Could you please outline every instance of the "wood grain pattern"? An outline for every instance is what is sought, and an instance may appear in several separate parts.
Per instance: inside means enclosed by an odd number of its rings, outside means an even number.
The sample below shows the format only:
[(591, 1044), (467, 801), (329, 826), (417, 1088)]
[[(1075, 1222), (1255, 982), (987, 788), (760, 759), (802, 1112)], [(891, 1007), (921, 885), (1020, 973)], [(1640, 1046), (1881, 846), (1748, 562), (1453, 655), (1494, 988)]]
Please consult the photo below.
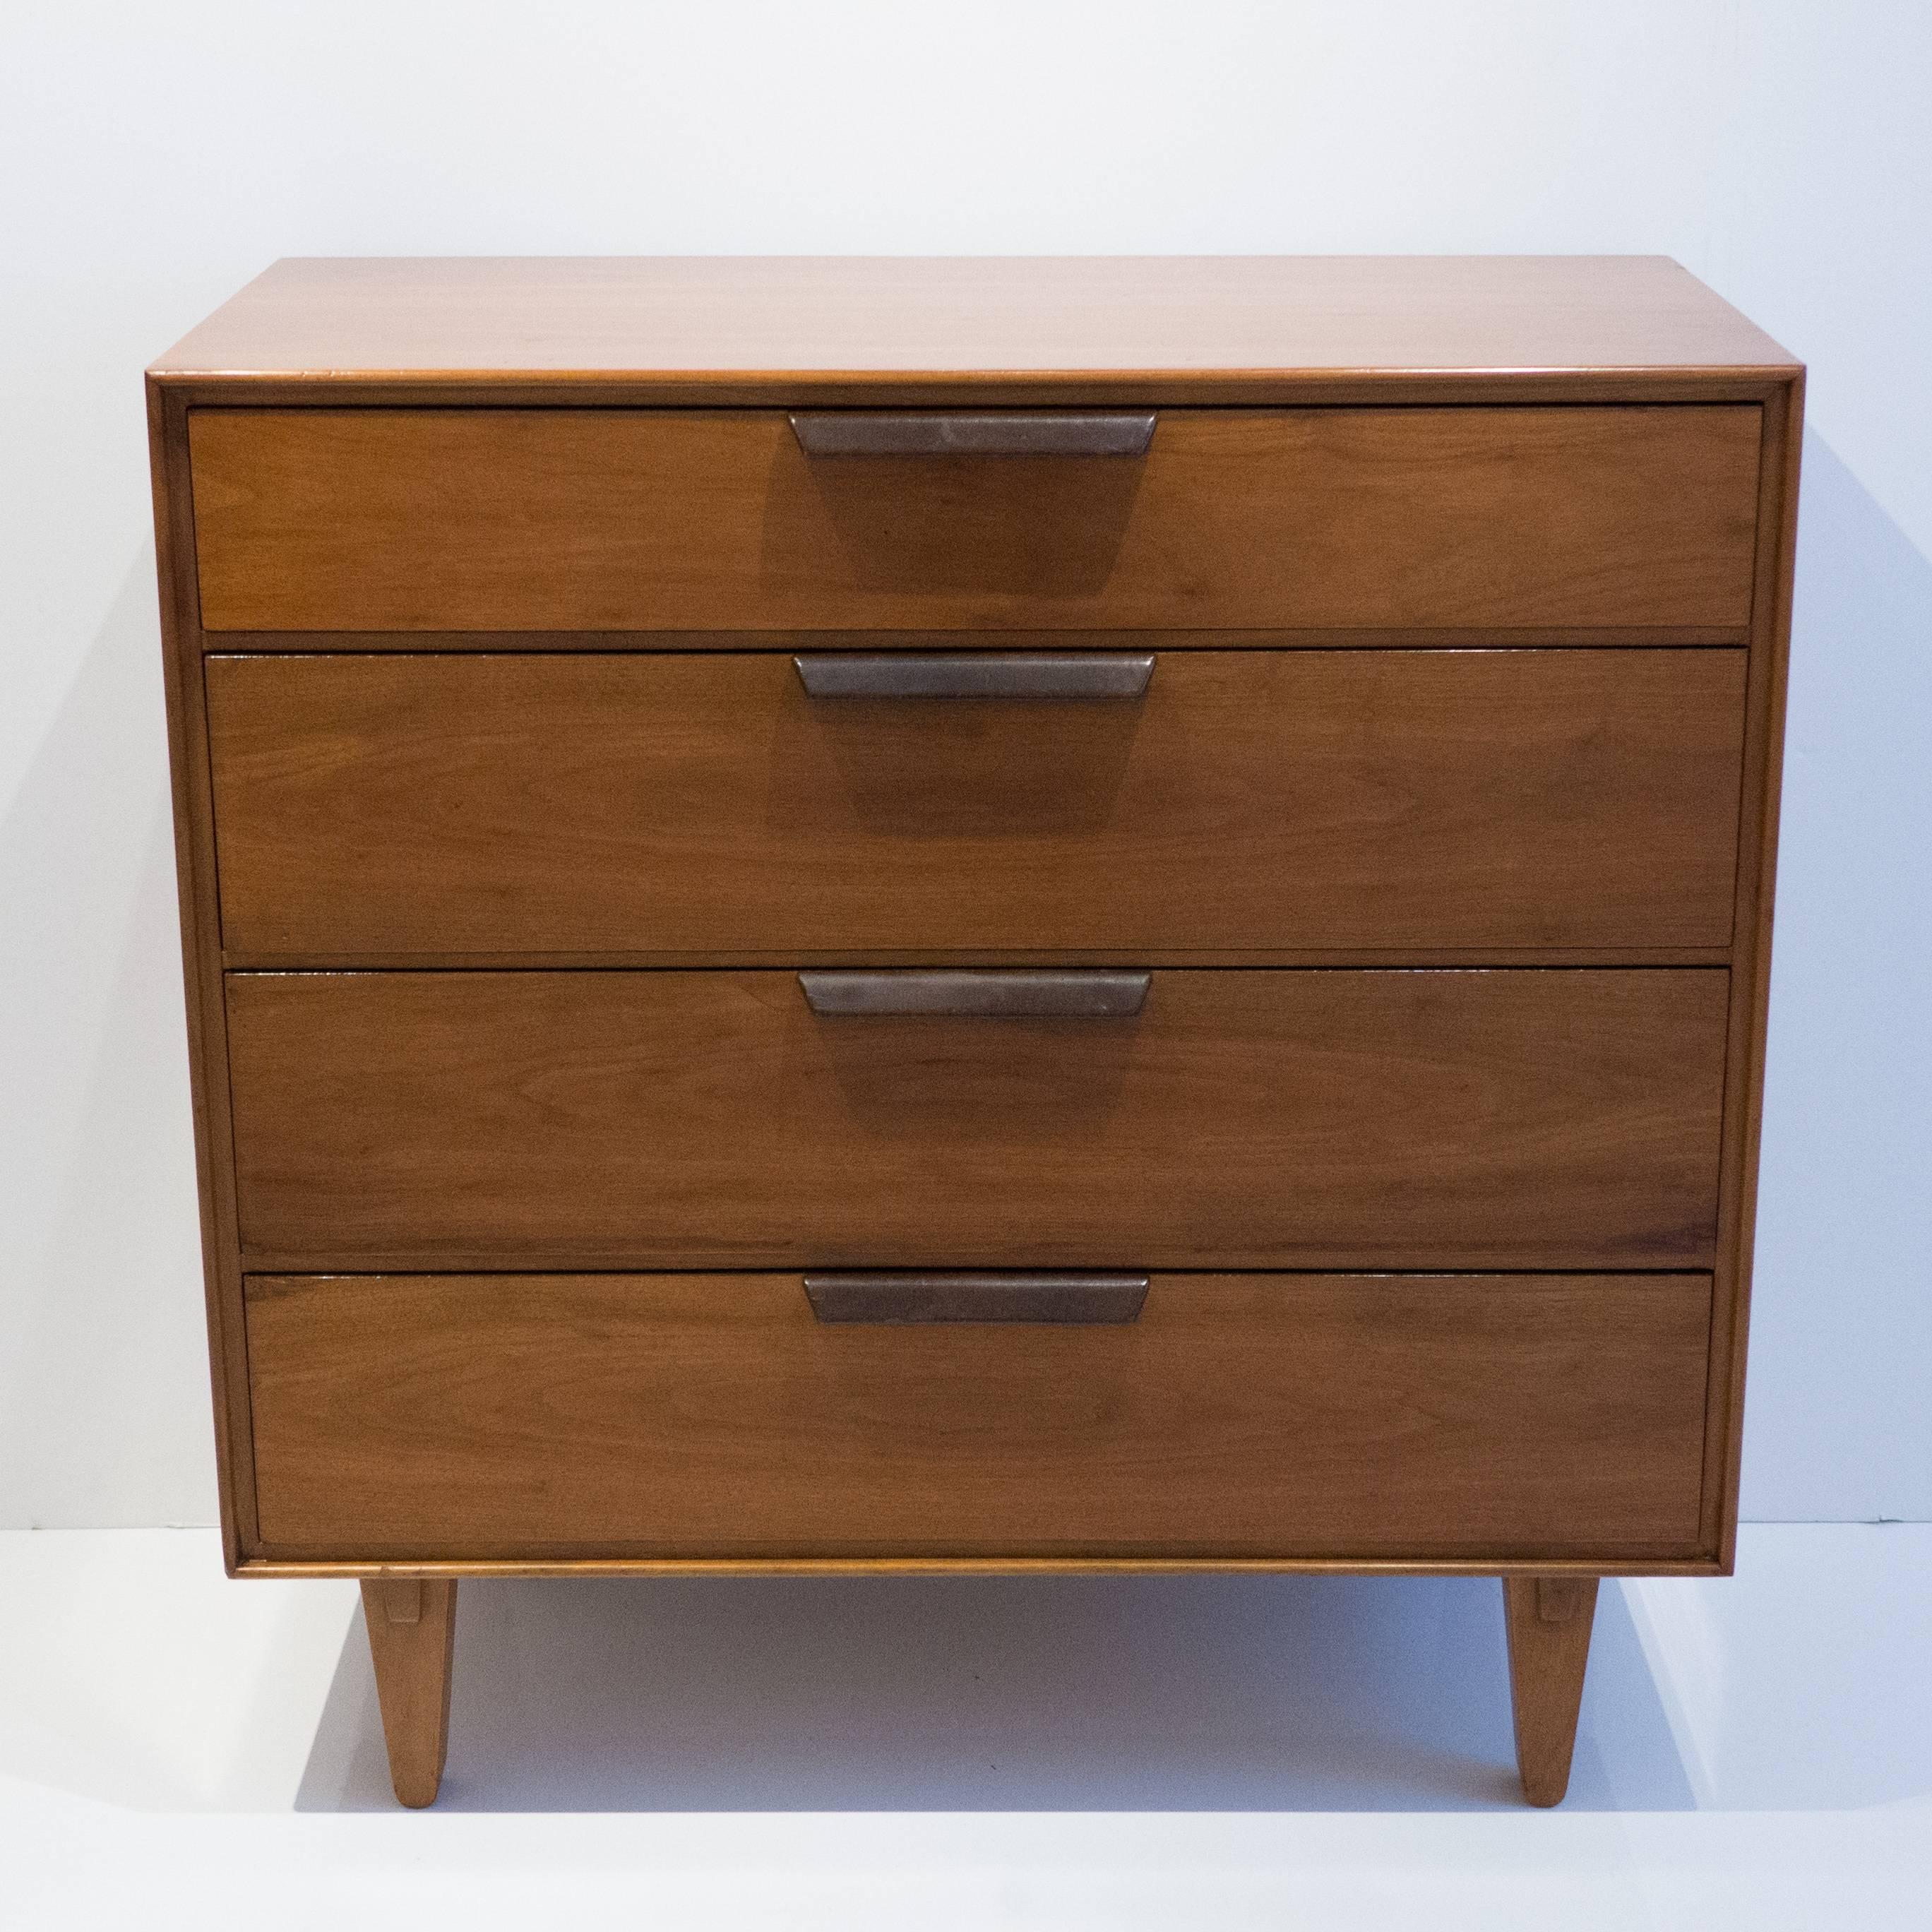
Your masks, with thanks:
[(1134, 1020), (824, 1018), (810, 1013), (793, 974), (710, 972), (232, 974), (229, 1015), (244, 1246), (259, 1267), (590, 1265), (1047, 1267), (1708, 1267), (1712, 1251), (1726, 975), (1718, 970), (1160, 973)]
[[(226, 1560), (248, 1574), (361, 1574), (398, 1796), (433, 1799), (446, 1750), (457, 1575), (1267, 1568), (1504, 1572), (1520, 1760), (1532, 1803), (1563, 1795), (1600, 1574), (1719, 1574), (1732, 1562), (1802, 385), (1792, 358), (1670, 262), (1327, 260), (280, 263), (150, 372), (149, 410)], [(1154, 696), (1138, 708), (809, 706), (779, 652), (878, 646), (1160, 649)], [(1124, 1325), (818, 1323), (790, 1267), (1169, 1268)], [(783, 424), (788, 408), (1159, 408), (1148, 460), (808, 463)], [(1138, 1021), (815, 1020), (794, 968), (1030, 964), (1156, 969)], [(276, 962), (384, 971), (236, 973)]]
[(225, 946), (232, 952), (301, 957), (481, 952), (946, 951), (1724, 945), (1730, 937), (1746, 662), (1739, 651), (1175, 652), (1162, 657), (1143, 700), (1088, 703), (811, 700), (782, 655), (210, 658), (207, 674)]
[(393, 1786), (398, 1801), (411, 1809), (425, 1807), (435, 1801), (446, 1760), (453, 1678), (453, 1654), (457, 1586), (453, 1581), (378, 1578), (364, 1580), (361, 1592)]
[(1714, 1308), (1713, 1382), (1706, 1462), (1706, 1529), (1728, 1569), (1735, 1558), (1745, 1366), (1771, 974), (1772, 925), (1802, 430), (1804, 383), (1802, 373), (1767, 406), (1763, 467), (1742, 808), (1744, 835), (1739, 868), (1720, 1202), (1719, 1295)]
[(254, 1493), (226, 1037), (215, 844), (195, 571), (186, 409), (180, 400), (150, 381), (146, 397), (185, 1014), (191, 1078), (191, 1106), (224, 1558), (232, 1574), (254, 1535)]
[(823, 629), (1741, 624), (1750, 614), (1760, 410), (1732, 406), (1164, 411), (1146, 458), (810, 460), (778, 411), (507, 410), (196, 410), (190, 416), (202, 625), (208, 630)]
[(1019, 968), (1273, 968), (1447, 969), (1696, 967), (1726, 968), (1731, 963), (1731, 946), (1617, 946), (1599, 944), (1590, 946), (1423, 946), (1244, 948), (1206, 952), (1198, 948), (896, 948), (705, 951), (651, 949), (558, 953), (536, 951), (331, 954), (324, 956), (229, 950), (224, 956), (230, 971), (498, 970), (606, 970), (615, 968), (739, 970)]
[(1568, 1790), (1598, 1586), (1595, 1578), (1545, 1576), (1505, 1576), (1503, 1584), (1515, 1734), (1521, 1783), (1528, 1802), (1540, 1808), (1560, 1803)]
[[(1736, 404), (1761, 418), (1750, 592), (1722, 621), (1632, 624), (1626, 610), (1592, 594), (1583, 615), (1509, 624), (1507, 642), (1576, 649), (1626, 644), (1750, 647), (1735, 944), (1719, 946), (1388, 947), (1373, 964), (1728, 964), (1732, 968), (1710, 1340), (1702, 1515), (1691, 1554), (1544, 1561), (1548, 1572), (1710, 1574), (1729, 1568), (1734, 1530), (1780, 736), (1803, 377), (1793, 360), (1672, 265), (1654, 261), (1340, 262), (1319, 262), (294, 263), (281, 265), (157, 366), (148, 385), (166, 656), (226, 1554), (248, 1574), (338, 1574), (364, 1566), (263, 1556), (255, 1516), (207, 726), (200, 660), (204, 650), (772, 651), (824, 643), (812, 626), (731, 627), (708, 615), (688, 627), (541, 628), (202, 632), (188, 431), (196, 406), (696, 407), (1202, 406), (1220, 410), (1380, 405), (1391, 418), (1424, 406)], [(1211, 626), (1219, 618), (1136, 621), (1132, 642), (1174, 652), (1497, 644), (1492, 624), (1418, 603), (1412, 623)], [(710, 1567), (824, 1570), (1174, 1568), (1216, 1560), (1169, 1557), (615, 1557), (591, 1552), (565, 1559), (453, 1560), (446, 1569), (581, 1574)], [(509, 950), (353, 956), (393, 965), (854, 964), (850, 953)], [(1081, 626), (1058, 611), (1036, 627), (998, 620), (944, 632), (877, 626), (863, 641), (900, 646), (1120, 645), (1110, 618)], [(1514, 1562), (1493, 1550), (1470, 1557), (1280, 1556), (1219, 1560), (1256, 1568), (1476, 1570)], [(1217, 952), (1216, 964), (1348, 967), (1370, 962), (1345, 948)], [(994, 963), (976, 937), (960, 948), (868, 953), (867, 964)], [(499, 1110), (541, 1112), (558, 1083), (528, 1061)], [(1077, 956), (1094, 964), (1186, 963), (1188, 955), (1093, 946)], [(416, 1185), (364, 1151), (356, 1186), (376, 1195)], [(1628, 1064), (1611, 1082), (1613, 1142), (1635, 1116)], [(589, 1037), (561, 1084), (572, 1098), (610, 1042)], [(1000, 961), (1076, 964), (1067, 952), (1005, 950)], [(635, 1174), (608, 1148), (595, 1165), (622, 1186)], [(376, 1066), (374, 1134), (386, 1117), (388, 1068)], [(1570, 1101), (1573, 1128), (1592, 1097), (1580, 1072)], [(346, 1117), (350, 1083), (315, 1076)], [(1485, 1106), (1496, 1083), (1469, 1082)]]
[[(1126, 639), (1118, 629), (880, 630), (863, 634), (865, 649), (903, 651), (1118, 650), (1123, 646), (1167, 652), (1189, 650), (1271, 651), (1430, 648), (1439, 650), (1660, 648), (1743, 648), (1750, 640), (1748, 623), (1718, 626), (1510, 626), (1504, 636), (1492, 627), (1446, 625), (1406, 628), (1171, 628), (1138, 626)], [(508, 652), (791, 652), (842, 647), (824, 632), (803, 630), (585, 631), (564, 630), (334, 632), (235, 631), (208, 642), (225, 656), (405, 653), (446, 651), (474, 655)]]
[(253, 1278), (248, 1312), (266, 1554), (358, 1558), (604, 1556), (1183, 1555), (1450, 1557), (1472, 1552), (1688, 1555), (1696, 1533), (1709, 1286), (1706, 1276), (1157, 1276), (1137, 1323), (1106, 1327), (830, 1327), (814, 1321), (797, 1276), (512, 1276)]
[(1504, 386), (1514, 378), (1623, 372), (1657, 380), (1682, 372), (1790, 374), (1791, 356), (1674, 262), (1658, 257), (1341, 257), (394, 259), (282, 260), (257, 278), (153, 366), (162, 378), (298, 379), (322, 393), (348, 382), (456, 376), (527, 386), (548, 378), (686, 376), (718, 388), (755, 379), (792, 390), (827, 375), (891, 372), (915, 380), (1200, 374), (1224, 385), (1250, 371), (1348, 375), (1412, 387), (1432, 373)]
[(886, 1577), (906, 1576), (1334, 1575), (1496, 1577), (1508, 1574), (1714, 1578), (1729, 1574), (1714, 1554), (1569, 1558), (1540, 1554), (1516, 1559), (1488, 1552), (1469, 1557), (1433, 1558), (1318, 1557), (868, 1557), (658, 1558), (620, 1556), (388, 1560), (245, 1556), (235, 1574), (261, 1579), (356, 1579), (373, 1574), (460, 1579), (469, 1577), (572, 1580), (706, 1576)]

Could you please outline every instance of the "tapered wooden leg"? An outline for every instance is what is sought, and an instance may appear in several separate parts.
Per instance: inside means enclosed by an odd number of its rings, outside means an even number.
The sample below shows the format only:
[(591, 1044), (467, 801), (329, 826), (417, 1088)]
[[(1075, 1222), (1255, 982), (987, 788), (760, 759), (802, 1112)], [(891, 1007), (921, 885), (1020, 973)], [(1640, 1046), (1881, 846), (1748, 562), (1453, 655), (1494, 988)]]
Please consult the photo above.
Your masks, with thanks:
[(435, 1801), (446, 1757), (452, 1688), (456, 1584), (454, 1580), (378, 1579), (362, 1581), (362, 1599), (393, 1784), (398, 1799), (406, 1807), (424, 1808)]
[(1597, 1578), (1512, 1576), (1502, 1579), (1519, 1769), (1525, 1796), (1531, 1804), (1546, 1807), (1559, 1803), (1568, 1789), (1598, 1585)]

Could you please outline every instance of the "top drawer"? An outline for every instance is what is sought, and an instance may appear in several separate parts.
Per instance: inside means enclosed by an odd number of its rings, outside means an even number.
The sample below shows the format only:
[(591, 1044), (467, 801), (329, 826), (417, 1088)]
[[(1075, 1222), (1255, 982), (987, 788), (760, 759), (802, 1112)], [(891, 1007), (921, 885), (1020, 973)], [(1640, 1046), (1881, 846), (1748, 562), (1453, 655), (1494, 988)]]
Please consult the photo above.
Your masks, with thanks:
[(807, 455), (783, 412), (554, 409), (197, 410), (190, 421), (202, 625), (209, 632), (662, 631), (1742, 627), (1750, 618), (1760, 410), (1754, 404), (1163, 410), (1144, 455)]

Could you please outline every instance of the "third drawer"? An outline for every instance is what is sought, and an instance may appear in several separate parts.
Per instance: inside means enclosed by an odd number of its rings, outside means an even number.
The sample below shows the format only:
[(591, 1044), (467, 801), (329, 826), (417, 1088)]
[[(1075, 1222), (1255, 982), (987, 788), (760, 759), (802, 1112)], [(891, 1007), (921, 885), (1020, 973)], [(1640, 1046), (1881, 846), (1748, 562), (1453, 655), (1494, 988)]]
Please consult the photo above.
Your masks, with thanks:
[(1708, 1268), (1714, 1256), (1727, 983), (1720, 968), (1617, 970), (1155, 971), (1140, 1010), (1080, 1016), (815, 1011), (794, 973), (683, 970), (241, 974), (229, 979), (230, 1047), (242, 1242), (256, 1268), (678, 1267)]
[(208, 688), (224, 941), (232, 952), (289, 962), (368, 956), (654, 952), (777, 956), (860, 950), (1184, 952), (1296, 949), (1717, 947), (1731, 937), (1747, 654), (1736, 650), (1577, 650), (1192, 651), (1162, 653), (1142, 696), (1072, 699), (809, 696), (789, 656), (769, 654), (329, 656), (213, 658)]

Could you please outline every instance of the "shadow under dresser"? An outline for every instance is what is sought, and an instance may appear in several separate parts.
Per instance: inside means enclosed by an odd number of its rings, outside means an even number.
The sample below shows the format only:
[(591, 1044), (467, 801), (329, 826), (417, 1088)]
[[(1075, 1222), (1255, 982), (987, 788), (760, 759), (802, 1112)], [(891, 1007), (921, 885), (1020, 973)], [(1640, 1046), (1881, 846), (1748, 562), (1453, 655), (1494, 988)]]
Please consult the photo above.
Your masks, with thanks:
[(151, 368), (148, 386), (224, 1541), (235, 1574), (360, 1576), (397, 1795), (429, 1803), (446, 1758), (457, 1581), (467, 1574), (1238, 1568), (1501, 1576), (1526, 1795), (1552, 1804), (1565, 1790), (1599, 1577), (1726, 1574), (1732, 1561), (1803, 371), (1718, 298), (1661, 259), (284, 261)]

